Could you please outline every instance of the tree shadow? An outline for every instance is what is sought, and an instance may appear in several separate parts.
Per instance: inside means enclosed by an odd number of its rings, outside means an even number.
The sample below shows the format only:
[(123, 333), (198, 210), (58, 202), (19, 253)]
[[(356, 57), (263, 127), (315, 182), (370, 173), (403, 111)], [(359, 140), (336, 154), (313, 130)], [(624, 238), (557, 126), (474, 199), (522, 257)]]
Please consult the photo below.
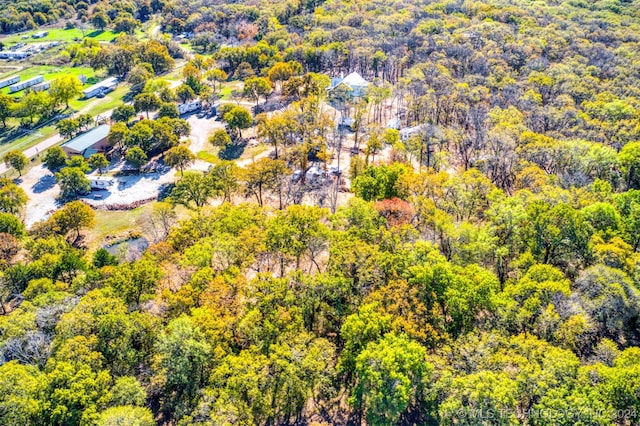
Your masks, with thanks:
[(45, 175), (40, 178), (32, 187), (32, 191), (35, 193), (41, 193), (46, 191), (52, 188), (56, 183), (55, 176), (51, 175)]
[(104, 190), (94, 190), (88, 194), (80, 197), (81, 199), (92, 200), (103, 200), (108, 198), (112, 193), (112, 192), (106, 189), (102, 189)]
[(30, 130), (26, 128), (21, 126), (17, 126), (13, 127), (8, 126), (0, 131), (0, 145), (6, 144), (14, 141), (14, 140), (26, 135), (29, 134)]
[[(136, 94), (130, 91), (131, 92), (126, 93), (122, 98), (123, 103), (132, 102)], [(146, 115), (142, 114), (145, 118), (146, 118)]]
[(223, 149), (219, 151), (218, 155), (220, 159), (225, 160), (235, 160), (239, 158), (243, 153), (247, 145), (247, 143), (244, 139), (241, 143), (229, 145)]
[(87, 34), (87, 37), (94, 38), (99, 36), (100, 35), (104, 33), (104, 30), (95, 30)]
[(175, 183), (167, 183), (161, 185), (158, 190), (158, 201), (164, 201), (170, 196), (172, 191), (175, 186)]

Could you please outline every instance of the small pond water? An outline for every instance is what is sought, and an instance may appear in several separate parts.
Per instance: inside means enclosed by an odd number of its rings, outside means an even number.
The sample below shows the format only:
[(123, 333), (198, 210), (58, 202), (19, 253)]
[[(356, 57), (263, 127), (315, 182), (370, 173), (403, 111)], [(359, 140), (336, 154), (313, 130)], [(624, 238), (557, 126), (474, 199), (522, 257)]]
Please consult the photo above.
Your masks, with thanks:
[(148, 248), (149, 244), (148, 240), (143, 237), (129, 239), (109, 246), (104, 247), (109, 253), (127, 261), (131, 261), (139, 259), (144, 251)]

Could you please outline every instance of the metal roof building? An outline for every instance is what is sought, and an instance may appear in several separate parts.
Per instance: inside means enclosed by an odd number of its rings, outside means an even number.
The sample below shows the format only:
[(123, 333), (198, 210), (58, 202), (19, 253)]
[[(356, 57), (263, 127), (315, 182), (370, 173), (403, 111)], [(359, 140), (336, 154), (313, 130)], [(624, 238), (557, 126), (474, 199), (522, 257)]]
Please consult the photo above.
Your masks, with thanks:
[(87, 157), (95, 153), (103, 151), (108, 147), (107, 139), (110, 129), (110, 125), (103, 124), (92, 129), (72, 139), (61, 145), (61, 147), (69, 157), (76, 155), (80, 155)]

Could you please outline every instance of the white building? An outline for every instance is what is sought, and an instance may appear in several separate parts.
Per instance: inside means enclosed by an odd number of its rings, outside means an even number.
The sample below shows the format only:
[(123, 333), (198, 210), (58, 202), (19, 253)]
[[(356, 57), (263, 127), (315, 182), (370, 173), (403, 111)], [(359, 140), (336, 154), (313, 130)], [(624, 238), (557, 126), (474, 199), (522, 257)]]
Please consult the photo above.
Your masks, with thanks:
[(340, 86), (344, 85), (352, 91), (352, 97), (360, 97), (365, 96), (366, 90), (370, 83), (365, 80), (358, 72), (353, 72), (343, 78), (333, 78), (329, 91), (331, 91)]
[(14, 51), (0, 51), (0, 59), (15, 60), (23, 59), (28, 57), (31, 53), (21, 50), (18, 50)]
[(5, 87), (16, 83), (20, 81), (20, 77), (21, 76), (17, 75), (1, 81), (0, 82), (0, 88), (4, 88)]
[(10, 93), (14, 93), (36, 85), (43, 82), (44, 80), (43, 76), (39, 75), (30, 79), (16, 83), (10, 86), (9, 87), (9, 91)]
[(117, 86), (119, 80), (115, 77), (111, 77), (91, 86), (83, 91), (84, 98), (87, 99), (91, 98), (101, 93), (107, 93), (113, 91)]
[(419, 133), (422, 129), (421, 125), (417, 126), (402, 129), (399, 131), (402, 142), (405, 142), (412, 136)]
[(50, 81), (46, 81), (35, 85), (30, 88), (31, 91), (37, 92), (47, 90), (50, 88)]

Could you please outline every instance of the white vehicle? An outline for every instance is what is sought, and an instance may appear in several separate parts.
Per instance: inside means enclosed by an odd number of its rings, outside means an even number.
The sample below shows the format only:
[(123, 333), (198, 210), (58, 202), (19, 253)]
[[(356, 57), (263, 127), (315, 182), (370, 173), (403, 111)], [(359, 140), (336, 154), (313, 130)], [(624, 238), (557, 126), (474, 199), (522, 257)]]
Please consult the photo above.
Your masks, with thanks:
[(196, 101), (193, 101), (178, 105), (178, 110), (180, 115), (186, 114), (195, 111), (199, 110), (202, 106), (200, 101), (198, 100), (194, 100)]
[(100, 189), (105, 190), (107, 189), (115, 183), (114, 179), (110, 178), (97, 177), (95, 178), (91, 178), (90, 181), (91, 189)]

